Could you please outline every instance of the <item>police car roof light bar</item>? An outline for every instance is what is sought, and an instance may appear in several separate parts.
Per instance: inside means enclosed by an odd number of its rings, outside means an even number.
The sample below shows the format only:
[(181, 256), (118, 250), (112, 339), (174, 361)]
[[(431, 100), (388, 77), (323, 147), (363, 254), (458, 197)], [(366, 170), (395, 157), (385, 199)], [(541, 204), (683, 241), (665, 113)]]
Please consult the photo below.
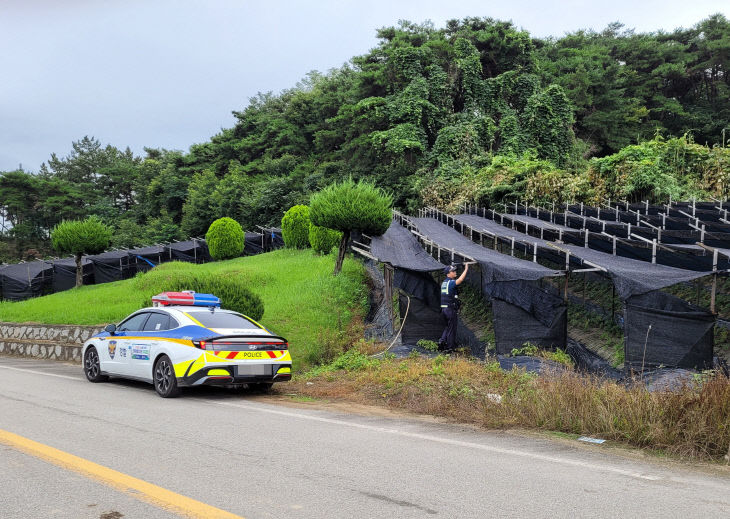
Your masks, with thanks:
[(164, 292), (152, 297), (153, 307), (168, 306), (195, 306), (215, 308), (222, 306), (219, 298), (211, 294), (196, 293), (192, 291), (183, 291), (181, 292)]

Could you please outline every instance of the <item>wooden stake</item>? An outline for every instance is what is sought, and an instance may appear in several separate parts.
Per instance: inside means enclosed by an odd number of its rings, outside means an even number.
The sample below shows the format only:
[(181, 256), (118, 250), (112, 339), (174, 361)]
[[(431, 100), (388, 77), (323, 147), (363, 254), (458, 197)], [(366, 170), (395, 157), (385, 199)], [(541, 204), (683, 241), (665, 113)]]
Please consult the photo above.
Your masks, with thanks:
[(716, 293), (717, 287), (717, 272), (718, 250), (714, 248), (713, 253), (713, 268), (712, 285), (711, 292), (710, 309), (711, 313), (715, 314)]
[(616, 298), (615, 289), (615, 284), (612, 283), (612, 289), (611, 310), (611, 317), (612, 323), (615, 322), (615, 296)]

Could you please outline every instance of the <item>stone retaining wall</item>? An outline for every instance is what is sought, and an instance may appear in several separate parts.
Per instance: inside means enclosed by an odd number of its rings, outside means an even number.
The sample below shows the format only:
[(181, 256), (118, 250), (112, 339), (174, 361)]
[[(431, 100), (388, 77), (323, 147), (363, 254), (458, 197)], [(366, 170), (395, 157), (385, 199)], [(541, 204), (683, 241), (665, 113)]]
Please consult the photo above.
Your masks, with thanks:
[(81, 362), (81, 347), (86, 340), (104, 328), (97, 326), (49, 325), (6, 323), (0, 322), (0, 354), (64, 361)]

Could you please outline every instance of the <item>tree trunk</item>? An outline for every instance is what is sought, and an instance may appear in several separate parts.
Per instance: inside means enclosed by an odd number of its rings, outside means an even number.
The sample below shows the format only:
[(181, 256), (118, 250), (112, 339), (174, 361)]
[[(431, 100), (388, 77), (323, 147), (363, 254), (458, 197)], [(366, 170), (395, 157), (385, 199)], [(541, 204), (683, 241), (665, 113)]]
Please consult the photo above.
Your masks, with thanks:
[(344, 231), (342, 234), (342, 238), (340, 242), (337, 258), (333, 275), (338, 275), (341, 270), (350, 236), (350, 231)]
[(82, 261), (81, 263), (82, 258), (82, 254), (75, 254), (76, 270), (76, 287), (79, 287), (83, 285), (83, 276)]

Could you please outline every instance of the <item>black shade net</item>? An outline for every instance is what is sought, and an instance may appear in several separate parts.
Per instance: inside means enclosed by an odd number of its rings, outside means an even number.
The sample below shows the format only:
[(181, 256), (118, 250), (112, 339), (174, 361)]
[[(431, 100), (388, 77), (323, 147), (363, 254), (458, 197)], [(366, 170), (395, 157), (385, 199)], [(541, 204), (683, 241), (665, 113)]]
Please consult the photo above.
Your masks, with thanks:
[[(595, 265), (604, 269), (613, 280), (619, 297), (624, 300), (632, 296), (667, 287), (678, 283), (690, 281), (711, 274), (711, 271), (696, 271), (683, 269), (610, 254), (581, 246), (564, 243), (555, 245), (565, 251), (569, 251), (572, 257)], [(537, 243), (539, 247), (557, 249), (549, 246), (546, 240), (541, 240), (524, 234), (518, 231), (502, 226), (498, 222), (475, 215), (460, 215), (454, 217), (458, 222), (462, 222), (478, 230), (482, 229), (495, 233), (513, 237), (522, 241)], [(586, 269), (591, 266), (586, 264)]]
[(157, 245), (129, 250), (130, 262), (133, 265), (136, 272), (145, 272), (153, 268), (169, 258), (169, 253), (165, 255), (165, 247), (161, 245)]
[(507, 353), (528, 343), (547, 348), (566, 347), (566, 309), (562, 300), (538, 288), (533, 282), (546, 277), (560, 276), (561, 273), (538, 264), (485, 248), (448, 226), (430, 218), (416, 218), (411, 221), (417, 227), (418, 232), (444, 249), (467, 258), (471, 258), (478, 262), (481, 270), (481, 290), (492, 299), (497, 353)]
[(412, 233), (396, 222), (392, 222), (387, 231), (381, 236), (371, 238), (370, 253), (381, 262), (390, 264), (395, 267), (423, 272), (441, 270), (444, 266), (427, 253), (421, 246), (417, 239)]
[(283, 239), (281, 228), (267, 228), (263, 230), (264, 240), (264, 251), (269, 251), (281, 248), (285, 246)]
[(259, 254), (265, 252), (265, 239), (264, 234), (260, 233), (246, 232), (245, 237), (243, 255), (246, 256)]
[(104, 253), (97, 255), (87, 257), (94, 265), (94, 270), (95, 280), (97, 284), (116, 281), (129, 278), (136, 272), (135, 264), (130, 263), (130, 256), (128, 251), (124, 250), (118, 250)]
[(619, 370), (613, 367), (609, 362), (576, 341), (569, 340), (567, 346), (566, 353), (571, 357), (575, 364), (576, 370), (582, 372), (590, 374), (594, 374), (615, 380), (619, 380), (623, 378), (623, 373)]
[(170, 261), (180, 261), (194, 263), (200, 263), (205, 260), (204, 251), (204, 241), (195, 239), (179, 242), (171, 243), (165, 246), (165, 253)]
[[(605, 253), (578, 245), (559, 244), (560, 249), (570, 252), (572, 263), (576, 258), (587, 268), (602, 267), (613, 281), (619, 298), (627, 302), (626, 315), (626, 356), (628, 360), (641, 340), (642, 353), (645, 339), (639, 337), (642, 326), (646, 334), (647, 319), (654, 319), (662, 329), (661, 341), (649, 341), (646, 348), (651, 354), (650, 363), (647, 368), (656, 367), (655, 361), (664, 366), (690, 367), (694, 369), (703, 369), (712, 362), (712, 333), (715, 316), (703, 310), (694, 308), (681, 300), (657, 291), (663, 288), (709, 275), (710, 271), (695, 271), (657, 264)], [(452, 222), (458, 229), (463, 222), (472, 228), (520, 239), (519, 233), (496, 222), (473, 215), (458, 215)], [(537, 313), (535, 309), (525, 308), (525, 302), (512, 301), (514, 308), (504, 310), (497, 301), (494, 305), (495, 325), (499, 352), (506, 352), (499, 343), (508, 339), (500, 332), (500, 322), (509, 321), (508, 313), (519, 314), (518, 309), (527, 313), (534, 321)], [(682, 325), (682, 333), (673, 333), (671, 323), (673, 318)], [(543, 247), (548, 245), (542, 240), (535, 242), (535, 238), (523, 234), (522, 240), (532, 241)], [(627, 369), (637, 369), (635, 364), (627, 360)], [(678, 352), (682, 353), (682, 359), (677, 361)], [(539, 324), (543, 326), (548, 325), (544, 319)], [(510, 289), (508, 293), (520, 293)], [(551, 336), (543, 332), (545, 339)], [(530, 323), (526, 316), (520, 317)], [(523, 339), (514, 339), (515, 344)], [(539, 340), (531, 341), (543, 345)], [(519, 319), (518, 314), (511, 319)]]
[(655, 369), (660, 367), (673, 368), (707, 369), (712, 367), (713, 356), (715, 315), (666, 293), (655, 291), (630, 298), (626, 304), (625, 327), (625, 366), (628, 371), (638, 371)]
[(436, 220), (429, 218), (413, 218), (412, 221), (420, 233), (437, 244), (447, 255), (452, 249), (458, 254), (478, 262), (482, 270), (482, 285), (498, 281), (533, 280), (562, 275), (560, 271), (550, 269), (537, 263), (516, 258), (484, 247), (472, 241), (454, 229)]
[[(634, 236), (640, 236), (648, 240), (657, 239), (658, 243), (692, 245), (700, 241), (710, 247), (730, 247), (730, 225), (714, 222), (708, 222), (704, 231), (696, 225), (690, 225), (695, 221), (685, 218), (638, 215), (634, 213), (616, 212), (611, 210), (594, 208), (586, 206), (583, 209), (583, 215), (575, 213), (552, 213), (548, 211), (518, 206), (515, 215), (510, 214), (503, 217), (520, 221), (528, 215), (539, 220), (551, 223), (559, 228), (566, 226), (575, 230), (587, 229), (593, 233), (605, 233), (627, 240), (639, 242)], [(486, 211), (488, 218), (493, 211)], [(580, 211), (574, 205), (573, 210)], [(654, 227), (649, 227), (647, 223)]]
[(711, 274), (711, 272), (700, 272), (681, 269), (664, 265), (654, 264), (619, 256), (614, 256), (587, 248), (574, 245), (565, 245), (561, 246), (577, 257), (605, 269), (612, 279), (616, 288), (617, 294), (621, 300), (625, 300), (633, 296), (671, 286), (679, 283), (691, 281)]
[[(393, 286), (400, 289), (399, 304), (401, 319), (405, 319), (401, 333), (402, 343), (413, 346), (421, 339), (438, 341), (445, 327), (446, 321), (441, 313), (439, 285), (433, 277), (426, 272), (420, 272), (397, 268), (394, 273)], [(473, 355), (480, 358), (484, 358), (484, 348), (469, 329), (459, 322), (457, 328), (457, 341), (459, 345), (469, 347)]]
[(17, 301), (42, 295), (51, 290), (53, 271), (53, 265), (42, 260), (10, 265), (0, 268), (0, 283), (2, 286), (2, 298), (8, 300)]
[[(116, 250), (84, 257), (82, 263), (84, 284), (98, 284), (126, 279), (133, 276), (138, 272), (144, 272), (163, 262), (172, 261), (182, 261), (194, 263), (201, 263), (211, 261), (207, 245), (204, 239), (190, 240), (128, 250)], [(75, 261), (72, 257), (67, 259), (31, 262), (0, 267), (0, 272), (7, 272), (7, 276), (0, 275), (0, 295), (3, 299), (21, 300), (51, 292), (63, 291), (75, 287)], [(272, 228), (259, 233), (246, 233), (246, 238), (244, 255), (256, 254), (284, 246), (280, 229)]]
[(565, 348), (567, 339), (567, 309), (565, 305), (554, 307), (555, 312), (552, 316), (552, 324), (547, 326), (533, 315), (522, 308), (506, 301), (495, 297), (492, 301), (492, 308), (494, 319), (494, 326), (496, 353), (501, 354), (509, 354), (513, 349), (522, 347), (528, 344), (545, 349)]
[[(75, 258), (66, 258), (52, 261), (53, 275), (52, 284), (53, 292), (58, 292), (70, 289), (76, 287), (76, 270), (77, 268)], [(95, 282), (94, 267), (93, 263), (86, 257), (82, 257), (82, 276), (84, 285), (92, 284)]]

